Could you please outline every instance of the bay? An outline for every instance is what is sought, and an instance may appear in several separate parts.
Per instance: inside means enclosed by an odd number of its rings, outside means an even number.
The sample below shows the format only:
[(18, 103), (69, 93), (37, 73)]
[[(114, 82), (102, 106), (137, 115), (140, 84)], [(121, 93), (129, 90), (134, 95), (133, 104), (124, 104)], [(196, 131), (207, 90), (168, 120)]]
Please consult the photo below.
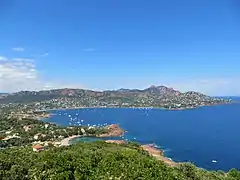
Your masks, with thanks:
[[(122, 139), (134, 141), (144, 144), (154, 143), (160, 148), (164, 150), (166, 156), (178, 162), (184, 162), (188, 161), (192, 162), (199, 167), (211, 170), (222, 170), (226, 171), (232, 168), (240, 169), (240, 104), (228, 104), (230, 105), (225, 105), (202, 107), (194, 109), (178, 110), (151, 109), (135, 108), (87, 108), (75, 109), (57, 110), (51, 111), (54, 115), (46, 120), (49, 122), (53, 122), (64, 126), (73, 125), (98, 125), (115, 124), (119, 124), (123, 129), (127, 131)], [(72, 142), (75, 143), (81, 139), (76, 139)], [(86, 140), (91, 141), (91, 139)]]

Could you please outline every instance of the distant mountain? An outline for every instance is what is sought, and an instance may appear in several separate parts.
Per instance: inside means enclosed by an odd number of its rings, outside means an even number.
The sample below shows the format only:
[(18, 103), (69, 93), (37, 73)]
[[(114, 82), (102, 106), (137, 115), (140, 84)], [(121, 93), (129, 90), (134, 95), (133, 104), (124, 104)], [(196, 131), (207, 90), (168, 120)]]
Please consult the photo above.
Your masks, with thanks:
[(73, 103), (74, 102), (76, 106), (107, 106), (111, 105), (120, 106), (146, 106), (171, 107), (193, 107), (197, 106), (224, 103), (228, 101), (217, 98), (213, 98), (200, 93), (191, 91), (184, 93), (165, 86), (149, 86), (151, 87), (142, 90), (138, 89), (123, 89), (103, 91), (95, 91), (83, 89), (57, 89), (42, 91), (22, 91), (15, 93), (5, 95), (1, 96), (0, 103), (25, 103), (38, 102), (49, 101), (49, 105), (57, 102), (59, 103), (72, 104), (68, 106), (74, 106)]
[(172, 96), (181, 94), (181, 92), (165, 86), (151, 86), (148, 88), (143, 90), (143, 92), (147, 92), (151, 94), (155, 94), (160, 96), (163, 95)]
[(110, 92), (120, 93), (127, 94), (129, 93), (134, 94), (149, 94), (161, 96), (166, 95), (176, 95), (180, 93), (180, 92), (173, 89), (174, 88), (170, 88), (163, 86), (149, 86), (151, 87), (142, 90), (136, 89), (121, 89), (114, 91), (107, 91)]

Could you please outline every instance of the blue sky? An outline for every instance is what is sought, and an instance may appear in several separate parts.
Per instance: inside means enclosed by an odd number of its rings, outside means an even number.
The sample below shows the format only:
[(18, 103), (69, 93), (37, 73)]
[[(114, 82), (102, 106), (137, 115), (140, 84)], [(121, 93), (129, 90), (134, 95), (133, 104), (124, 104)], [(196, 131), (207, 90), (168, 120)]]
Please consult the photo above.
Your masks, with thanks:
[(47, 0), (0, 1), (0, 91), (16, 91), (24, 89), (35, 89), (73, 87), (96, 89), (139, 88), (145, 88), (151, 85), (166, 85), (184, 91), (193, 90), (212, 95), (240, 95), (240, 2), (236, 0), (167, 0), (75, 0), (69, 1)]

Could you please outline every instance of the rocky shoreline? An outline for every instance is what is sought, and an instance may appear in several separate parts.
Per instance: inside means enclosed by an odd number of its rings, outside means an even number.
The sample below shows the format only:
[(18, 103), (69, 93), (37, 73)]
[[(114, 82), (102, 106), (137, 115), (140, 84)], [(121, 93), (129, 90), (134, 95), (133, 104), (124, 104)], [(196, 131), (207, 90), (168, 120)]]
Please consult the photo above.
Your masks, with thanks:
[(175, 162), (164, 156), (164, 151), (162, 150), (160, 150), (154, 147), (151, 146), (153, 145), (141, 145), (141, 148), (145, 151), (147, 152), (152, 156), (159, 160), (164, 162), (166, 164), (170, 166), (175, 166), (179, 164)]
[[(147, 145), (141, 145), (140, 147), (145, 151), (149, 153), (149, 155), (150, 155), (163, 162), (168, 165), (173, 167), (178, 165), (180, 163), (177, 163), (168, 158), (164, 156), (164, 151), (156, 148), (154, 147), (150, 144), (145, 144)], [(128, 142), (124, 140), (123, 140), (108, 140), (104, 141), (107, 143), (124, 144)]]
[(120, 128), (120, 126), (116, 124), (114, 124), (104, 127), (106, 128), (108, 132), (107, 132), (103, 134), (97, 135), (97, 137), (116, 137), (121, 136), (123, 135), (125, 131), (124, 130)]

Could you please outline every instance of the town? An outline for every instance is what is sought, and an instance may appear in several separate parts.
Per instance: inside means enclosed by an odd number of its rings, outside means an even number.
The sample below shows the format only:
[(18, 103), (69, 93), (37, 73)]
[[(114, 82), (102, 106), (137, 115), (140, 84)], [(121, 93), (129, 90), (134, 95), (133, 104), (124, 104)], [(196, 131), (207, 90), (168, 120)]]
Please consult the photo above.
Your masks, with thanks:
[(224, 104), (232, 102), (228, 99), (216, 98), (204, 95), (200, 93), (189, 91), (191, 92), (182, 93), (174, 89), (163, 86), (152, 86), (143, 90), (136, 90), (122, 89), (114, 91), (102, 91), (104, 92), (79, 89), (63, 89), (43, 91), (36, 92), (34, 91), (24, 91), (7, 95), (2, 96), (0, 99), (0, 107), (2, 110), (12, 109), (12, 108), (25, 111), (32, 110), (36, 111), (41, 110), (68, 108), (93, 107), (153, 107), (157, 108), (178, 109), (193, 108), (201, 106), (207, 106), (219, 104)]

